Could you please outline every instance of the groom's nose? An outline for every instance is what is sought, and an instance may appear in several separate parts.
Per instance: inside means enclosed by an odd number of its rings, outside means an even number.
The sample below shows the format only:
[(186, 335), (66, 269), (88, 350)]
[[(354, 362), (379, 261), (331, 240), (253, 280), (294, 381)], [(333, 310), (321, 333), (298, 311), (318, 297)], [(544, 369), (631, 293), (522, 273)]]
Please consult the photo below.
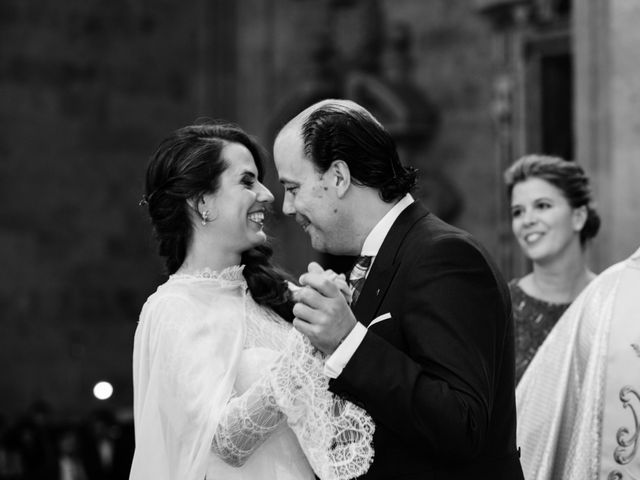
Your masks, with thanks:
[(287, 192), (285, 192), (282, 208), (283, 213), (286, 215), (290, 216), (295, 215), (296, 211), (293, 205), (293, 202), (291, 198), (291, 194)]

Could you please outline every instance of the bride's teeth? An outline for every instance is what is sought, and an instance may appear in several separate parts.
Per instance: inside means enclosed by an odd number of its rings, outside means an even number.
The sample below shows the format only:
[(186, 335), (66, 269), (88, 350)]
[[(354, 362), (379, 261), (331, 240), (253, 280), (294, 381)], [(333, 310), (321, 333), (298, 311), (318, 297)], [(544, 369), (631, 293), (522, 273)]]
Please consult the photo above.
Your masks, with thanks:
[(248, 217), (250, 221), (252, 221), (256, 223), (262, 224), (264, 220), (264, 213), (262, 212), (256, 212), (254, 213), (250, 213)]

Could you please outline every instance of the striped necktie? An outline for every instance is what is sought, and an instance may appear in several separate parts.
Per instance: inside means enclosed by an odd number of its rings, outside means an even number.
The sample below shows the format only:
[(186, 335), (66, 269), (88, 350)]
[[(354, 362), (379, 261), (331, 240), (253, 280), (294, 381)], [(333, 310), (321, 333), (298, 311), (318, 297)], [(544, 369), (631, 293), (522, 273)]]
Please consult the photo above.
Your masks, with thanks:
[(361, 291), (366, 278), (367, 272), (372, 262), (373, 256), (359, 256), (349, 276), (349, 281), (352, 291), (352, 305), (355, 304)]

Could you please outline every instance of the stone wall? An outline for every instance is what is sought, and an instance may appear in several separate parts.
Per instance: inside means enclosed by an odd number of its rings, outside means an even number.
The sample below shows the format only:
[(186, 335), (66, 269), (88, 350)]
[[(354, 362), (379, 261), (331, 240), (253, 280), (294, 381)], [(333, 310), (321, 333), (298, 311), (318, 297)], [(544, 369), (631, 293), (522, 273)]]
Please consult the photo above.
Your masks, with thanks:
[(115, 385), (114, 405), (131, 404), (130, 368), (132, 337), (139, 308), (160, 278), (160, 267), (154, 255), (147, 222), (138, 205), (146, 159), (163, 134), (189, 120), (196, 114), (193, 81), (196, 48), (193, 27), (196, 11), (177, 2), (78, 1), (61, 3), (9, 0), (0, 3), (0, 140), (2, 203), (0, 226), (0, 249), (4, 252), (0, 288), (1, 312), (0, 359), (6, 370), (0, 378), (0, 412), (14, 412), (39, 399), (49, 400), (57, 409), (70, 410), (93, 405), (91, 389), (96, 380), (107, 379)]
[(592, 247), (592, 262), (597, 272), (628, 257), (640, 246), (640, 196), (638, 189), (640, 178), (640, 159), (638, 153), (640, 126), (640, 65), (637, 61), (640, 42), (640, 31), (634, 27), (640, 19), (640, 6), (637, 2), (594, 0), (576, 3), (576, 29), (575, 40), (576, 62), (576, 121), (578, 158), (584, 162), (593, 180), (594, 193), (602, 219), (601, 230)]

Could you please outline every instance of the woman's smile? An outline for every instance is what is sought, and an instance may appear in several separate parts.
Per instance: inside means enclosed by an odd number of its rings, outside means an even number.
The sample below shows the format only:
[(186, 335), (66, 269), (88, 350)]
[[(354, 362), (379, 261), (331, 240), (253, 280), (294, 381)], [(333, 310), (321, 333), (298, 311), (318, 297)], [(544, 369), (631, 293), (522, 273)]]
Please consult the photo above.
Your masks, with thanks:
[(265, 213), (263, 209), (255, 211), (249, 213), (248, 216), (249, 221), (250, 221), (257, 224), (261, 227), (264, 225)]

